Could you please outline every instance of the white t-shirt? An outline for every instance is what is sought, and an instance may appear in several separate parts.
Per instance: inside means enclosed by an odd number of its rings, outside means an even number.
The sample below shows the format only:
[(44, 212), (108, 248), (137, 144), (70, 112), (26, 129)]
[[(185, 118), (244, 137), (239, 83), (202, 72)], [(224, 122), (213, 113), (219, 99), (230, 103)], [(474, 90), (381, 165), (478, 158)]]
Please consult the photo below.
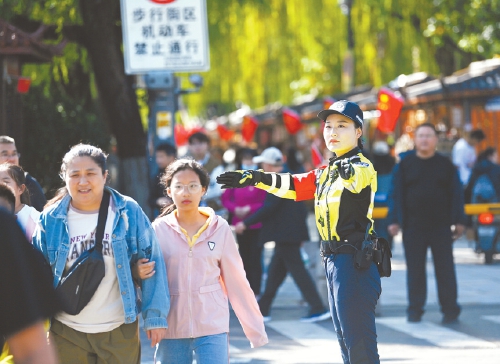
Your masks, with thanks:
[[(111, 200), (105, 227), (102, 252), (105, 264), (105, 275), (93, 297), (84, 309), (77, 315), (70, 315), (64, 312), (58, 314), (54, 317), (61, 322), (77, 331), (88, 333), (94, 333), (109, 332), (124, 323), (124, 311), (116, 272), (115, 261), (111, 238), (114, 218), (116, 214)], [(70, 205), (67, 216), (70, 241), (70, 248), (65, 269), (69, 269), (82, 252), (87, 250), (95, 245), (95, 238), (98, 216), (98, 211), (92, 212), (79, 211)]]
[(24, 205), (24, 207), (16, 214), (18, 222), (22, 228), (26, 236), (31, 243), (32, 240), (32, 236), (35, 229), (40, 216), (40, 212), (33, 207), (32, 206)]
[(475, 148), (468, 143), (463, 137), (457, 141), (453, 147), (452, 152), (452, 161), (455, 166), (457, 166), (460, 178), (463, 185), (466, 185), (468, 182), (471, 174), (472, 168), (476, 160), (476, 153)]

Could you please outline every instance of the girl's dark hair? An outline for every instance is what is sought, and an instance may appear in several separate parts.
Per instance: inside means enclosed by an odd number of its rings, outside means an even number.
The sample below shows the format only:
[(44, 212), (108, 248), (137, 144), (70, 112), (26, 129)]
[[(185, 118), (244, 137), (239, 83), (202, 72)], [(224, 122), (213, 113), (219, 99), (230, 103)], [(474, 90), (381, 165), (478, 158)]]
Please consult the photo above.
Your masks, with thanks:
[[(63, 158), (59, 175), (64, 182), (68, 166), (75, 158), (80, 157), (89, 157), (101, 168), (103, 175), (107, 170), (107, 155), (99, 148), (88, 144), (84, 144), (80, 143), (80, 144), (75, 145), (67, 152)], [(44, 208), (53, 204), (61, 199), (68, 194), (68, 189), (64, 186), (57, 191), (55, 196), (50, 200), (47, 203)]]
[(0, 171), (6, 171), (9, 175), (20, 188), (23, 184), (25, 187), (24, 192), (21, 194), (20, 199), (21, 203), (31, 206), (29, 191), (26, 185), (26, 179), (24, 170), (19, 166), (8, 163), (0, 164)]
[[(166, 189), (171, 186), (172, 180), (176, 173), (185, 170), (191, 170), (195, 172), (198, 176), (201, 184), (203, 188), (207, 189), (209, 185), (210, 181), (210, 177), (206, 170), (199, 163), (192, 159), (187, 158), (183, 158), (175, 161), (168, 166), (164, 174), (162, 175), (160, 183), (165, 188), (164, 193), (166, 196)], [(172, 205), (165, 206), (158, 217), (159, 218), (163, 216), (167, 215), (176, 209), (175, 203), (170, 204)]]
[(2, 198), (6, 200), (9, 204), (11, 206), (11, 210), (8, 212), (14, 213), (15, 211), (15, 196), (10, 187), (4, 184), (0, 183), (0, 198)]
[(496, 153), (498, 151), (494, 148), (492, 147), (488, 147), (480, 153), (477, 158), (478, 161), (489, 159), (492, 155)]

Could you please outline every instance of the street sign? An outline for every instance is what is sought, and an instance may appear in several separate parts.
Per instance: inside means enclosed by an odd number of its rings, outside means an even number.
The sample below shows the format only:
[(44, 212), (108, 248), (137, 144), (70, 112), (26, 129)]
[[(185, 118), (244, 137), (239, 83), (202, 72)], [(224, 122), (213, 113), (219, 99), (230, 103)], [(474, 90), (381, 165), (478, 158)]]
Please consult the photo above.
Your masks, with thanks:
[(208, 27), (207, 23), (206, 0), (121, 0), (122, 25), (124, 44), (125, 70), (127, 74), (142, 74), (152, 71), (166, 71), (179, 72), (206, 71), (210, 69), (209, 56)]
[(156, 114), (156, 129), (157, 135), (159, 139), (165, 140), (171, 137), (173, 132), (172, 127), (172, 113), (169, 111), (158, 111)]

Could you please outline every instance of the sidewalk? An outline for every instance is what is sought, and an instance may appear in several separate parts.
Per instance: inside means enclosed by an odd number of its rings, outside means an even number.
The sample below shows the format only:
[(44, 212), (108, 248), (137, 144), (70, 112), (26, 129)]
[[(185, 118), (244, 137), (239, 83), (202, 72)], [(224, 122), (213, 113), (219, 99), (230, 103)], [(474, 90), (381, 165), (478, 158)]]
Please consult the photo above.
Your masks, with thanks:
[[(500, 263), (497, 258), (492, 265), (484, 265), (484, 257), (475, 253), (472, 245), (464, 237), (454, 242), (454, 255), (456, 266), (459, 300), (460, 305), (477, 304), (500, 304)], [(406, 279), (406, 267), (401, 238), (401, 234), (394, 239), (391, 277), (382, 278), (382, 294), (378, 305), (407, 306)], [(304, 244), (304, 248), (308, 255), (309, 261), (309, 269), (317, 285), (318, 290), (326, 306), (328, 306), (326, 282), (319, 252), (318, 242), (319, 238), (314, 222), (314, 215), (310, 214), (308, 219), (311, 241)], [(300, 292), (290, 276), (287, 277), (279, 290), (273, 304), (272, 308), (293, 308), (308, 307), (302, 299)], [(429, 248), (427, 266), (427, 306), (438, 306), (438, 301), (432, 256)], [(266, 269), (272, 255), (274, 243), (270, 242), (264, 246), (264, 261)]]

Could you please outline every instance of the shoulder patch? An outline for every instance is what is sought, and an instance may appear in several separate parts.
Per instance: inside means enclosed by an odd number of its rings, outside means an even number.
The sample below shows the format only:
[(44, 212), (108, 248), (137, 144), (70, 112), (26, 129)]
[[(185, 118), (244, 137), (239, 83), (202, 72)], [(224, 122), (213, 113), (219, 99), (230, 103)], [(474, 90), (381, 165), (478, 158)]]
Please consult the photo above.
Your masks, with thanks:
[(353, 165), (356, 165), (362, 167), (369, 167), (370, 164), (366, 162), (362, 161), (360, 157), (356, 155), (356, 156), (351, 157), (350, 160)]

